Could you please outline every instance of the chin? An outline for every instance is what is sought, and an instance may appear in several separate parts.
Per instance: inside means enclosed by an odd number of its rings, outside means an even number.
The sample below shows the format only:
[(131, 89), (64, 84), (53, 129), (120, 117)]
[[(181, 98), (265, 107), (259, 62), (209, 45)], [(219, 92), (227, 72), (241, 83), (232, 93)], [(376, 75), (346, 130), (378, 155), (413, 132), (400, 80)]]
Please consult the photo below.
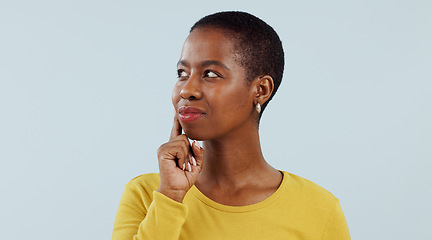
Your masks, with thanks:
[(183, 124), (182, 127), (185, 134), (188, 138), (192, 140), (203, 141), (208, 140), (212, 138), (213, 137), (209, 135), (209, 132), (206, 127), (199, 126), (201, 127), (195, 126), (188, 126), (185, 124)]
[(185, 133), (185, 134), (188, 138), (192, 140), (203, 141), (208, 140), (208, 136), (204, 136), (207, 134), (198, 133), (194, 131), (190, 131), (183, 129)]

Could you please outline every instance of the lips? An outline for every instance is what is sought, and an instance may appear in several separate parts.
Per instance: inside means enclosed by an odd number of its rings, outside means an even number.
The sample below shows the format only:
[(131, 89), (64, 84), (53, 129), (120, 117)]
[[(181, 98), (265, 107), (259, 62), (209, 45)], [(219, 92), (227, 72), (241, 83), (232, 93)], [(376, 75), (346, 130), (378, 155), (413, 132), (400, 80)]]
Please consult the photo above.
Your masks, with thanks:
[(179, 108), (179, 120), (183, 121), (184, 122), (190, 121), (194, 121), (199, 119), (205, 115), (205, 113), (201, 110), (197, 108), (187, 106), (183, 106)]

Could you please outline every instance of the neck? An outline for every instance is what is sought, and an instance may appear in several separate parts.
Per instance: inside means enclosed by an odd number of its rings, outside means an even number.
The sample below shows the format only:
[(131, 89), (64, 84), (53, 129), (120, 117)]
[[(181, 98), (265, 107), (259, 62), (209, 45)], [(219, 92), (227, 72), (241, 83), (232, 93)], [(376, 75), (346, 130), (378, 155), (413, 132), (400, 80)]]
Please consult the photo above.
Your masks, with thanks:
[(244, 126), (243, 129), (248, 129), (248, 131), (238, 131), (232, 132), (227, 136), (216, 139), (209, 140), (202, 143), (205, 150), (205, 159), (203, 169), (197, 183), (204, 183), (223, 188), (228, 186), (231, 188), (239, 188), (255, 182), (259, 179), (264, 179), (273, 174), (277, 171), (268, 164), (265, 160), (262, 153), (259, 139), (258, 126)]

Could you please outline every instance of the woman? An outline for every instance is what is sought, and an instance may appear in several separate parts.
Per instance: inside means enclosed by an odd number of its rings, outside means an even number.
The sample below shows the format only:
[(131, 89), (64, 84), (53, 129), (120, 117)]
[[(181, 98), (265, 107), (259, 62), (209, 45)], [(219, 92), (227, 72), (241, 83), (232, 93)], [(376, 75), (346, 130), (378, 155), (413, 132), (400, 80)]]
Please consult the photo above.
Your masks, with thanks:
[[(178, 80), (173, 90), (172, 101), (176, 111), (170, 140), (158, 148), (159, 174), (146, 174), (133, 179), (127, 184), (119, 206), (114, 226), (113, 240), (137, 239), (328, 239), (337, 240), (350, 238), (345, 219), (337, 199), (318, 185), (295, 175), (275, 169), (266, 162), (261, 151), (258, 127), (262, 112), (279, 87), (283, 75), (284, 56), (280, 39), (274, 30), (260, 19), (244, 12), (223, 12), (204, 17), (193, 26), (186, 40), (177, 66)], [(195, 139), (203, 141), (202, 148)], [(191, 145), (189, 139), (195, 140)]]

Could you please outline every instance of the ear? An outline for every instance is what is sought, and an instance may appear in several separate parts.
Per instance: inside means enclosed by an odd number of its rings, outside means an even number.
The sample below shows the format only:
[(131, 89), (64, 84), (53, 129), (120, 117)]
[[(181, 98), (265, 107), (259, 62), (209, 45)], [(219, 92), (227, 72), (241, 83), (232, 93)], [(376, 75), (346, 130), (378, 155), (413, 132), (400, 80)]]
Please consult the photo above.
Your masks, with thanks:
[(259, 102), (262, 105), (268, 101), (274, 89), (274, 84), (273, 79), (272, 77), (268, 75), (263, 75), (265, 76), (258, 77), (256, 80), (254, 86), (255, 84), (256, 93), (254, 101), (255, 104)]

